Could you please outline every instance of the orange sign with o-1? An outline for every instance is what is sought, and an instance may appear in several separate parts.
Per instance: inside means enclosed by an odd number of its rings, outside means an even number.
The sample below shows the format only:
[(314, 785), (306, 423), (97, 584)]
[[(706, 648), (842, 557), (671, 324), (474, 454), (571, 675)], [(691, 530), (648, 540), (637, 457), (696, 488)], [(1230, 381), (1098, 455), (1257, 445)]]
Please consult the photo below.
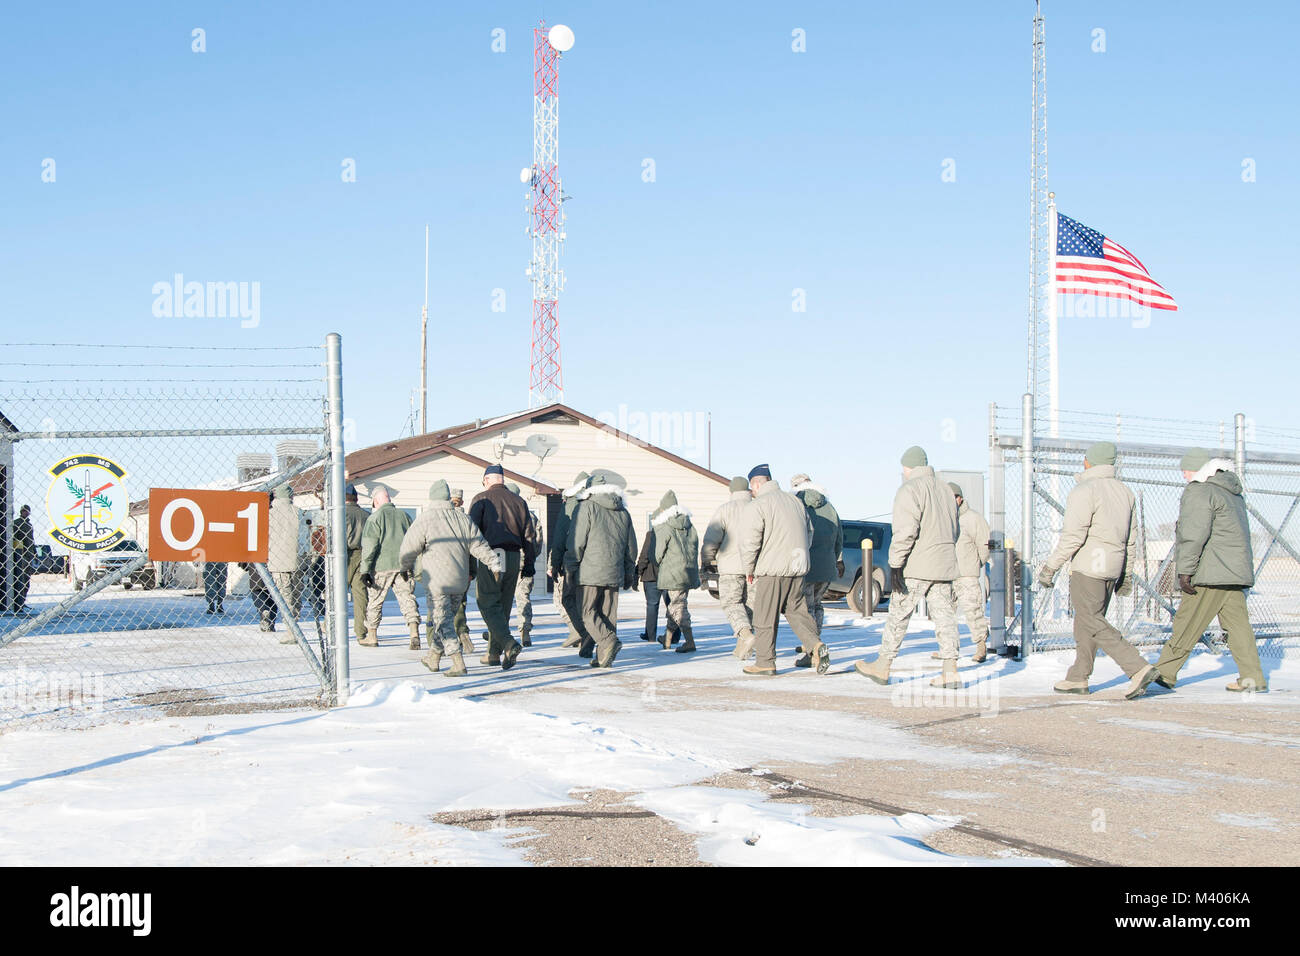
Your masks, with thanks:
[(197, 559), (212, 562), (251, 562), (264, 563), (267, 559), (269, 540), (269, 495), (264, 492), (220, 491), (213, 490), (152, 488), (149, 493), (149, 532), (148, 555), (151, 560), (185, 562)]

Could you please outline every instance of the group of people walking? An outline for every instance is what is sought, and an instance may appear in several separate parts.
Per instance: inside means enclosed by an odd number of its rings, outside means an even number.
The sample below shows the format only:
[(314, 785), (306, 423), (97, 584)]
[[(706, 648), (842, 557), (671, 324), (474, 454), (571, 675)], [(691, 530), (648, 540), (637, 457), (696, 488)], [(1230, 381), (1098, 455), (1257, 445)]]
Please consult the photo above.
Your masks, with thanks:
[[(600, 474), (580, 473), (565, 491), (545, 561), (571, 646), (594, 667), (611, 667), (623, 646), (617, 631), (619, 591), (643, 587), (647, 614), (640, 638), (685, 655), (696, 650), (688, 596), (701, 585), (701, 567), (716, 565), (719, 600), (735, 638), (734, 653), (750, 676), (776, 675), (776, 634), (783, 616), (799, 641), (794, 665), (827, 673), (831, 656), (821, 637), (826, 589), (844, 574), (842, 526), (825, 490), (800, 473), (785, 492), (764, 464), (731, 481), (728, 500), (715, 511), (700, 537), (688, 510), (670, 490), (662, 497), (639, 546), (622, 487)], [(1152, 666), (1105, 617), (1113, 596), (1133, 593), (1138, 535), (1134, 496), (1115, 473), (1115, 444), (1101, 441), (1088, 448), (1081, 475), (1067, 498), (1060, 540), (1037, 574), (1039, 586), (1049, 589), (1067, 566), (1077, 657), (1055, 691), (1086, 695), (1098, 649), (1110, 655), (1130, 679), (1126, 698), (1141, 697), (1153, 682), (1171, 689), (1199, 638), (1217, 615), (1239, 672), (1229, 691), (1267, 690), (1244, 600), (1254, 578), (1249, 528), (1240, 482), (1229, 462), (1195, 448), (1179, 462), (1184, 479), (1174, 556), (1181, 601), (1173, 618), (1173, 632)], [(480, 664), (509, 670), (531, 641), (531, 596), (541, 544), (540, 521), (496, 464), (483, 474), (484, 488), (463, 511), (463, 493), (439, 479), (429, 490), (429, 504), (414, 520), (392, 504), (386, 487), (372, 491), (373, 512), (359, 507), (355, 486), (346, 486), (347, 572), (359, 645), (376, 647), (383, 602), (391, 589), (407, 625), (410, 649), (421, 649), (416, 578), (428, 596), (426, 666), (436, 673), (448, 657), (447, 677), (467, 674), (465, 655), (474, 652), (466, 617), (468, 589), (473, 582), (488, 645)], [(901, 458), (903, 480), (894, 498), (889, 554), (890, 600), (878, 655), (853, 665), (859, 675), (886, 685), (912, 616), (923, 598), (937, 636), (938, 688), (960, 689), (958, 614), (968, 621), (976, 664), (987, 659), (988, 623), (980, 574), (989, 556), (990, 525), (966, 503), (960, 486), (940, 481), (921, 447), (911, 446)], [(270, 575), (292, 609), (299, 606), (304, 580), (292, 492), (287, 485), (275, 490), (271, 513)], [(276, 607), (259, 576), (252, 574), (253, 595), (265, 630), (274, 630)], [(516, 641), (508, 622), (517, 603), (521, 628)], [(662, 603), (667, 627), (657, 630)]]

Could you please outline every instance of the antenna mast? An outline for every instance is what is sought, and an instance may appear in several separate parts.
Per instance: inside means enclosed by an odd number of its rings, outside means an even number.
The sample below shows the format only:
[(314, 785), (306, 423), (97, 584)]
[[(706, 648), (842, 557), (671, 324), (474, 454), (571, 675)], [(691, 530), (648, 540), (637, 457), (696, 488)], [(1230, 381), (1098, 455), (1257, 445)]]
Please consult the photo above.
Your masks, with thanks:
[(1053, 280), (1049, 273), (1051, 225), (1049, 219), (1046, 64), (1045, 57), (1045, 25), (1040, 5), (1036, 5), (1036, 12), (1033, 23), (1033, 56), (1031, 134), (1030, 256), (1028, 335), (1028, 372), (1027, 391), (1033, 396), (1035, 433), (1051, 422), (1054, 402), (1049, 401), (1055, 387), (1052, 350), (1053, 328), (1049, 299)]
[(422, 310), (421, 352), (420, 405), (420, 430), (422, 434), (427, 433), (427, 341), (428, 317), (428, 267), (429, 231), (426, 223), (425, 235), (424, 304)]
[(574, 38), (572, 30), (558, 23), (548, 31), (544, 19), (534, 31), (533, 164), (521, 174), (521, 180), (530, 186), (529, 233), (532, 243), (532, 259), (527, 273), (533, 285), (532, 339), (530, 368), (529, 407), (542, 406), (563, 400), (557, 301), (564, 284), (564, 275), (559, 266), (559, 255), (565, 238), (562, 188), (558, 167), (558, 64), (561, 54), (572, 48)]

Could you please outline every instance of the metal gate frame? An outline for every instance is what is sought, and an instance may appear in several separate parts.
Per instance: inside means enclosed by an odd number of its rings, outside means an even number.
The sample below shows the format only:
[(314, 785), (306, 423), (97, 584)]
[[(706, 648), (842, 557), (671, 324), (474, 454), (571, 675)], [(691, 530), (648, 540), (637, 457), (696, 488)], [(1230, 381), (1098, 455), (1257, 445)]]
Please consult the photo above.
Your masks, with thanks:
[[(1034, 414), (1031, 395), (1023, 396), (1021, 434), (998, 434), (996, 405), (990, 405), (989, 436), (990, 457), (991, 597), (991, 645), (995, 648), (1013, 648), (1021, 660), (1042, 646), (1042, 634), (1037, 626), (1035, 561), (1045, 549), (1035, 512), (1045, 509), (1064, 515), (1064, 502), (1057, 500), (1046, 478), (1073, 476), (1044, 464), (1054, 454), (1067, 453), (1081, 455), (1093, 442), (1089, 440), (1033, 436)], [(1255, 563), (1255, 580), (1280, 549), (1300, 565), (1300, 550), (1284, 536), (1300, 507), (1300, 487), (1291, 490), (1252, 485), (1247, 465), (1294, 471), (1300, 477), (1300, 454), (1247, 450), (1247, 417), (1239, 412), (1234, 418), (1233, 447), (1209, 448), (1213, 455), (1234, 461), (1236, 475), (1242, 480), (1246, 507), (1252, 521), (1268, 535), (1268, 543)], [(1006, 531), (1006, 467), (1009, 463), (1021, 467), (1021, 532), (1018, 550), (1008, 550)], [(1176, 548), (1172, 547), (1150, 575), (1131, 569), (1135, 590), (1158, 604), (1172, 617), (1176, 605), (1159, 590), (1174, 560)], [(1121, 466), (1125, 457), (1166, 458), (1175, 463), (1191, 446), (1116, 441)], [(1259, 495), (1277, 496), (1291, 500), (1283, 518), (1275, 526), (1250, 498)], [(1275, 628), (1269, 627), (1259, 640), (1300, 638), (1300, 624), (1289, 627), (1281, 623)], [(1183, 489), (1185, 482), (1143, 476), (1137, 484)], [(1215, 631), (1207, 631), (1201, 642), (1217, 652), (1225, 649)], [(1127, 635), (1140, 619), (1138, 602), (1119, 630)], [(1072, 646), (1072, 641), (1060, 640), (1053, 647)], [(1018, 558), (1020, 566), (1017, 576), (1012, 567)], [(1145, 644), (1157, 635), (1147, 632)], [(1155, 643), (1163, 643), (1166, 633)]]
[[(321, 467), (324, 471), (324, 504), (329, 532), (329, 554), (326, 563), (326, 630), (321, 636), (319, 656), (306, 637), (264, 563), (251, 564), (275, 602), (282, 618), (318, 682), (328, 707), (347, 704), (350, 672), (347, 634), (347, 560), (344, 489), (345, 455), (343, 439), (343, 419), (341, 335), (333, 332), (326, 337), (326, 393), (324, 427), (300, 428), (289, 427), (210, 429), (18, 431), (5, 420), (0, 425), (0, 462), (7, 464), (1, 475), (7, 500), (13, 501), (13, 445), (20, 441), (58, 439), (212, 437), (231, 436), (321, 435), (326, 447), (322, 451), (250, 490), (266, 492), (301, 474)], [(148, 557), (141, 555), (1, 635), (0, 651), (148, 564)], [(12, 606), (14, 549), (6, 547), (0, 559), (0, 592), (5, 607)]]

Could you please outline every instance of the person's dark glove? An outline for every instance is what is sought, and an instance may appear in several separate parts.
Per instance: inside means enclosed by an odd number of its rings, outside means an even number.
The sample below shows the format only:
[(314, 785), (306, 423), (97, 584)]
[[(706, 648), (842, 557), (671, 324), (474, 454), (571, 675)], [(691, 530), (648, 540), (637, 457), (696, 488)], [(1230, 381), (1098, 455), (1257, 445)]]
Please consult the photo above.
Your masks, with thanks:
[(843, 577), (845, 573), (845, 565), (842, 559), (836, 559), (836, 565), (837, 576)]
[(1179, 587), (1181, 591), (1192, 596), (1196, 594), (1196, 590), (1192, 583), (1190, 574), (1179, 574), (1178, 579)]
[(375, 588), (375, 580), (372, 574), (368, 573), (363, 573), (360, 579), (363, 585), (368, 588)]
[(411, 574), (410, 571), (404, 569), (399, 572), (400, 576), (404, 582), (409, 582), (411, 578)]
[(905, 595), (908, 591), (905, 583), (903, 569), (890, 567), (891, 590)]

